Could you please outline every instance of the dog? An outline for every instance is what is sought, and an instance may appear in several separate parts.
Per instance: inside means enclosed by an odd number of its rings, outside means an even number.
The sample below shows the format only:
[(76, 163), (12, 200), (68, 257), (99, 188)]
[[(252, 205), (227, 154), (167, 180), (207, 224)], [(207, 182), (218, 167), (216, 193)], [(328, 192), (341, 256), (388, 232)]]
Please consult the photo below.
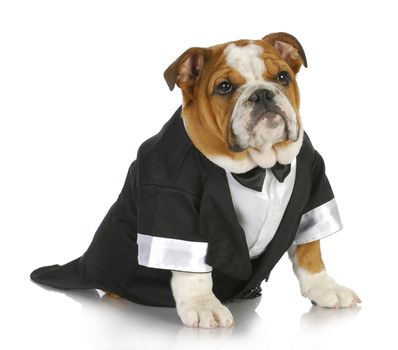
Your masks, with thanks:
[(259, 40), (240, 40), (205, 48), (194, 47), (187, 50), (166, 69), (164, 76), (171, 91), (177, 86), (182, 90), (183, 103), (157, 135), (144, 142), (139, 148), (136, 159), (130, 166), (123, 189), (98, 228), (88, 249), (82, 256), (64, 265), (44, 266), (32, 272), (31, 279), (39, 283), (62, 289), (91, 288), (102, 289), (112, 296), (119, 296), (141, 304), (175, 307), (182, 322), (187, 326), (208, 328), (233, 326), (233, 316), (225, 304), (234, 300), (255, 298), (261, 295), (261, 283), (269, 278), (271, 271), (284, 253), (288, 252), (303, 295), (319, 306), (328, 308), (351, 307), (361, 302), (355, 292), (336, 283), (327, 273), (321, 256), (320, 239), (339, 231), (342, 226), (336, 202), (325, 172), (324, 162), (304, 131), (299, 111), (300, 99), (296, 76), (302, 66), (308, 67), (306, 57), (299, 40), (287, 33), (272, 33)]

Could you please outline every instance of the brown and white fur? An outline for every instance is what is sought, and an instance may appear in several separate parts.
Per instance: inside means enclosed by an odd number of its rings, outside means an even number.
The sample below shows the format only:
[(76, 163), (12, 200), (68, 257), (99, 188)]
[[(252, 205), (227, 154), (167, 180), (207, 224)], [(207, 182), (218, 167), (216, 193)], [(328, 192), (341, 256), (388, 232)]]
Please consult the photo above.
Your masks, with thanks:
[[(229, 171), (237, 173), (243, 173), (258, 165), (265, 168), (272, 167), (277, 161), (285, 165), (293, 161), (300, 149), (303, 138), (303, 129), (299, 111), (300, 100), (298, 88), (295, 77), (302, 65), (307, 66), (305, 54), (297, 39), (286, 33), (273, 33), (260, 40), (241, 40), (207, 48), (192, 48), (183, 53), (165, 72), (165, 78), (171, 90), (177, 85), (183, 92), (183, 109), (182, 114), (185, 127), (194, 145), (211, 161)], [(213, 294), (211, 273), (191, 273), (172, 271), (171, 287), (176, 303), (177, 313), (186, 326), (210, 328), (217, 327), (229, 327), (233, 325), (233, 318), (229, 310)], [(289, 254), (293, 264), (293, 269), (299, 281), (302, 295), (308, 298), (321, 307), (335, 308), (352, 306), (361, 301), (351, 289), (340, 286), (327, 274), (321, 256), (320, 241), (290, 247)], [(272, 104), (267, 111), (258, 110), (256, 103), (259, 91), (272, 99)], [(224, 82), (230, 83), (234, 89), (226, 94), (220, 94), (217, 89)], [(279, 72), (287, 72), (290, 80), (285, 85)]]

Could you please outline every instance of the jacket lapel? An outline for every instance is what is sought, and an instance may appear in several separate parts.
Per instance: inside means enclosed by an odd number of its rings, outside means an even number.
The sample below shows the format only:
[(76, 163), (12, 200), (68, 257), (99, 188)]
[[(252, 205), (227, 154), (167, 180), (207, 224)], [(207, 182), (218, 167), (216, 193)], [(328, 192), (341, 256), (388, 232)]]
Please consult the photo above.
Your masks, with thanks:
[(242, 280), (249, 280), (247, 286), (253, 286), (257, 285), (269, 277), (271, 271), (283, 255), (290, 247), (294, 240), (304, 207), (309, 198), (311, 186), (311, 167), (310, 158), (307, 150), (302, 149), (297, 157), (296, 178), (290, 199), (280, 224), (273, 238), (261, 255), (254, 260), (250, 259), (244, 232), (237, 219), (224, 170), (208, 161), (210, 167), (207, 180), (204, 186), (200, 209), (200, 229), (203, 236), (207, 238), (209, 242), (206, 262), (218, 270), (234, 278)]
[[(246, 288), (249, 289), (260, 284), (264, 279), (268, 280), (271, 271), (280, 259), (293, 243), (299, 223), (301, 219), (301, 214), (308, 199), (311, 184), (310, 169), (306, 161), (300, 153), (297, 158), (296, 177), (291, 197), (279, 226), (273, 238), (268, 245), (263, 253), (254, 261), (256, 268), (254, 269)], [(241, 294), (234, 297), (241, 297)]]
[(252, 270), (248, 249), (244, 232), (237, 219), (233, 206), (232, 200), (225, 173), (223, 169), (211, 163), (207, 180), (204, 187), (200, 210), (200, 230), (203, 235), (208, 238), (208, 249), (206, 259), (206, 263), (212, 266), (216, 269), (234, 278), (242, 280), (246, 280), (250, 278)]

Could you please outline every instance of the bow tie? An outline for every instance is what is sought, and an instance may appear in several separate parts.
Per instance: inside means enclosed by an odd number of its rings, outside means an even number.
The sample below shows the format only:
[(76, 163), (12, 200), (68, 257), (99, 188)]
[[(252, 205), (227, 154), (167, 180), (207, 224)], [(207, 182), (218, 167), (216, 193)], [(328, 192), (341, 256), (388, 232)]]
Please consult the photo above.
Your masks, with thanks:
[[(234, 178), (242, 185), (257, 191), (261, 192), (265, 177), (266, 173), (265, 169), (258, 166), (245, 173), (238, 174), (234, 173), (231, 173)], [(285, 165), (277, 162), (271, 169), (272, 172), (277, 180), (282, 183), (290, 172), (291, 168), (290, 164)]]

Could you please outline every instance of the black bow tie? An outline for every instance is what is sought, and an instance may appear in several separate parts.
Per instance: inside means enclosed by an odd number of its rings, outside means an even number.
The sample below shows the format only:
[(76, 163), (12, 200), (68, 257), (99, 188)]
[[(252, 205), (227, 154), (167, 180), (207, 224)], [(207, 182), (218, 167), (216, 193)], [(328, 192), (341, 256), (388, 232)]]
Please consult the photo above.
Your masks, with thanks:
[[(241, 184), (244, 186), (260, 192), (262, 191), (262, 189), (266, 173), (265, 169), (258, 166), (245, 173), (238, 174), (234, 173), (231, 173), (234, 178)], [(285, 165), (277, 162), (271, 169), (272, 172), (278, 181), (282, 183), (290, 172), (291, 168), (290, 164)]]

